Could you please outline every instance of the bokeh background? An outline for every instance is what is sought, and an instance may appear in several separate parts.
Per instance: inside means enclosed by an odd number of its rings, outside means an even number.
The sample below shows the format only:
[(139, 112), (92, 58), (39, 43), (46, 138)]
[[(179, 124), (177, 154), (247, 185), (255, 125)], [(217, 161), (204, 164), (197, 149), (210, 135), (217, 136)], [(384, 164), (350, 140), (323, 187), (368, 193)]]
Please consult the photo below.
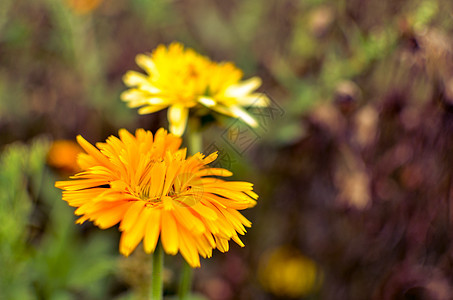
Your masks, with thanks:
[[(254, 224), (244, 238), (245, 248), (233, 245), (227, 254), (216, 253), (195, 271), (193, 299), (451, 299), (453, 294), (452, 196), (453, 152), (453, 2), (446, 0), (387, 0), (375, 1), (353, 0), (56, 0), (0, 0), (0, 299), (145, 299), (149, 282), (149, 257), (138, 248), (130, 258), (122, 258), (118, 252), (118, 229), (101, 230), (90, 224), (74, 225), (73, 209), (61, 200), (61, 192), (54, 187), (54, 182), (76, 172), (75, 157), (80, 150), (73, 142), (79, 133), (91, 142), (102, 141), (122, 127), (132, 131), (140, 127), (154, 131), (161, 126), (167, 127), (165, 112), (141, 116), (120, 101), (119, 94), (125, 89), (121, 77), (128, 70), (137, 69), (134, 60), (136, 54), (150, 51), (158, 45), (178, 41), (215, 60), (235, 62), (244, 72), (245, 78), (257, 75), (263, 79), (262, 89), (273, 101), (268, 109), (251, 111), (263, 125), (254, 131), (241, 123), (215, 124), (204, 132), (204, 147), (208, 152), (219, 150), (221, 155), (217, 163), (234, 171), (236, 178), (253, 182), (260, 197), (258, 206), (243, 212)], [(165, 293), (169, 300), (174, 297), (182, 258), (166, 256)]]

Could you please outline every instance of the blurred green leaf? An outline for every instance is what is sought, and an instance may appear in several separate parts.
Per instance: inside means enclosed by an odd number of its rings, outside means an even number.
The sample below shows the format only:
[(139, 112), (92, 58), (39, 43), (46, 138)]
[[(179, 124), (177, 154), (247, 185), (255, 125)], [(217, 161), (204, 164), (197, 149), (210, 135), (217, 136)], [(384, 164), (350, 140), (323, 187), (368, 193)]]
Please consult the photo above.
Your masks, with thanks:
[[(82, 241), (74, 223), (73, 209), (61, 200), (61, 192), (54, 187), (55, 179), (45, 165), (49, 141), (44, 138), (38, 138), (29, 146), (19, 143), (13, 144), (6, 147), (0, 157), (0, 219), (2, 223), (0, 230), (0, 264), (2, 268), (0, 275), (0, 285), (1, 295), (5, 299), (36, 299), (31, 295), (39, 295), (45, 299), (77, 299), (75, 292), (81, 295), (102, 295), (106, 293), (106, 284), (95, 284), (104, 280), (108, 274), (112, 274), (116, 264), (115, 258), (110, 254), (114, 248), (110, 235), (103, 232)], [(32, 245), (29, 240), (32, 211), (49, 207), (49, 218), (46, 223), (42, 240)]]

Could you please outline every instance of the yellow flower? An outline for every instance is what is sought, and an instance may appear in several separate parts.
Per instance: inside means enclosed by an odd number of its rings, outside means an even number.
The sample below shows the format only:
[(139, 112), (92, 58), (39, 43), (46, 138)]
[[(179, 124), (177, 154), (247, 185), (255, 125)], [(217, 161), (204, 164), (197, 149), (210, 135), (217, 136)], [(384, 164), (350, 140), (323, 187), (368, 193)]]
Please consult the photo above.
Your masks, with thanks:
[(298, 250), (288, 246), (283, 246), (273, 249), (268, 253), (265, 254), (261, 260), (258, 272), (260, 282), (264, 289), (280, 297), (300, 298), (308, 296), (318, 290), (322, 282), (322, 274), (315, 262), (305, 256)]
[(160, 45), (149, 55), (141, 54), (137, 55), (136, 62), (145, 71), (147, 75), (133, 71), (128, 71), (123, 78), (125, 83), (130, 89), (122, 93), (121, 98), (128, 103), (129, 107), (141, 107), (138, 112), (144, 114), (152, 113), (168, 107), (168, 118), (170, 125), (170, 131), (179, 137), (184, 133), (190, 108), (201, 105), (223, 114), (241, 119), (251, 126), (256, 127), (257, 123), (246, 111), (243, 107), (256, 106), (267, 106), (270, 100), (263, 94), (254, 92), (262, 83), (257, 76), (241, 82), (243, 75), (242, 71), (229, 62), (216, 63), (190, 49), (185, 49), (182, 44), (174, 42), (168, 46)]
[(148, 253), (153, 252), (160, 237), (165, 252), (174, 255), (179, 251), (192, 267), (200, 266), (199, 256), (210, 257), (214, 248), (224, 252), (229, 250), (228, 241), (232, 239), (241, 246), (245, 246), (237, 236), (246, 232), (245, 227), (250, 227), (251, 223), (237, 211), (254, 206), (258, 195), (253, 192), (252, 184), (247, 182), (227, 181), (217, 178), (232, 175), (227, 169), (211, 168), (207, 165), (218, 157), (215, 152), (206, 157), (201, 152), (187, 158), (185, 148), (179, 149), (182, 140), (160, 128), (153, 137), (151, 132), (141, 129), (137, 130), (135, 136), (123, 129), (118, 132), (120, 138), (110, 136), (105, 143), (97, 143), (96, 148), (80, 136), (76, 137), (79, 143), (86, 152), (79, 155), (78, 162), (83, 171), (70, 178), (75, 180), (56, 182), (55, 186), (64, 190), (63, 199), (70, 205), (78, 208), (74, 213), (81, 216), (76, 222), (81, 223), (89, 219), (102, 229), (108, 228), (120, 222), (119, 230), (122, 231), (119, 249), (123, 255), (128, 256), (143, 239), (144, 250)]

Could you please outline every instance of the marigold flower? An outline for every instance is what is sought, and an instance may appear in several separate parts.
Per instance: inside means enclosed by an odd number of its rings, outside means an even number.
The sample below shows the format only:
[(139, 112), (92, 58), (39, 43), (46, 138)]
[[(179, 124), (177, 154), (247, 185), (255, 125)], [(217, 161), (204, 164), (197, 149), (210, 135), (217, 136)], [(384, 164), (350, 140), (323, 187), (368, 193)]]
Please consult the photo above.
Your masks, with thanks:
[(205, 157), (201, 152), (186, 158), (186, 148), (180, 149), (181, 139), (161, 129), (156, 132), (155, 136), (149, 131), (138, 129), (135, 136), (123, 129), (119, 131), (119, 138), (111, 136), (103, 143), (97, 143), (95, 147), (80, 136), (76, 139), (86, 152), (79, 155), (78, 162), (83, 171), (70, 178), (75, 180), (55, 182), (56, 187), (63, 189), (63, 199), (71, 206), (78, 207), (74, 214), (82, 216), (76, 222), (81, 223), (89, 219), (102, 229), (108, 228), (118, 223), (121, 234), (119, 251), (127, 257), (143, 239), (144, 250), (148, 253), (153, 252), (160, 237), (165, 252), (174, 255), (179, 251), (192, 267), (200, 267), (199, 255), (210, 258), (215, 247), (223, 252), (228, 251), (228, 241), (232, 239), (241, 246), (245, 246), (237, 235), (246, 233), (245, 227), (250, 227), (251, 223), (237, 211), (254, 206), (258, 195), (253, 192), (252, 184), (247, 182), (227, 181), (217, 178), (233, 175), (230, 171), (220, 168), (211, 168), (207, 165), (218, 157), (215, 152)]
[(82, 14), (87, 14), (91, 12), (97, 8), (102, 2), (102, 0), (66, 0), (67, 5), (77, 14), (84, 15)]
[(48, 152), (47, 157), (47, 163), (51, 166), (56, 168), (64, 172), (71, 173), (81, 171), (77, 163), (77, 157), (79, 153), (83, 151), (83, 150), (78, 144), (73, 141), (69, 140), (55, 140), (52, 144)]
[(184, 49), (182, 44), (174, 42), (168, 46), (160, 45), (150, 54), (138, 54), (135, 62), (145, 71), (147, 75), (133, 71), (128, 71), (123, 78), (125, 83), (130, 89), (122, 93), (121, 97), (123, 101), (128, 102), (128, 106), (133, 108), (140, 107), (139, 114), (146, 114), (155, 112), (168, 107), (168, 117), (171, 132), (179, 136), (184, 133), (190, 108), (202, 105), (219, 113), (241, 119), (251, 126), (256, 127), (257, 123), (252, 116), (245, 111), (243, 107), (256, 106), (267, 106), (270, 100), (263, 94), (254, 92), (261, 84), (261, 79), (256, 76), (242, 82), (243, 72), (230, 62), (216, 63), (188, 48)]

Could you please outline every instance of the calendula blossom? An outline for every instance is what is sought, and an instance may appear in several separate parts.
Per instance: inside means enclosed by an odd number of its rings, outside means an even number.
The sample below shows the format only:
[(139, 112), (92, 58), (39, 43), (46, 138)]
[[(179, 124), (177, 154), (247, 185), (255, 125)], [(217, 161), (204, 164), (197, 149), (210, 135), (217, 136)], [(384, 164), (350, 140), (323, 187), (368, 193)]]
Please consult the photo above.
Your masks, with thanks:
[(74, 13), (82, 15), (87, 14), (95, 10), (102, 2), (102, 0), (66, 0), (67, 5), (71, 8)]
[(218, 178), (233, 175), (230, 171), (220, 168), (212, 168), (207, 165), (217, 158), (216, 152), (206, 156), (200, 153), (187, 157), (185, 148), (180, 149), (182, 139), (161, 129), (154, 134), (139, 128), (134, 135), (123, 129), (119, 133), (119, 138), (111, 136), (103, 143), (97, 143), (95, 147), (80, 136), (76, 137), (79, 143), (86, 152), (79, 155), (78, 162), (83, 171), (71, 177), (72, 180), (55, 182), (56, 187), (63, 189), (63, 199), (76, 208), (75, 214), (81, 216), (76, 223), (82, 223), (89, 220), (102, 229), (108, 228), (120, 222), (119, 229), (122, 233), (118, 250), (127, 257), (143, 239), (144, 251), (150, 253), (154, 251), (159, 238), (166, 253), (173, 254), (180, 253), (192, 267), (200, 267), (199, 255), (210, 258), (214, 247), (225, 253), (229, 248), (228, 242), (231, 238), (240, 245), (245, 246), (237, 235), (246, 233), (245, 227), (250, 227), (251, 223), (238, 211), (254, 206), (258, 196), (253, 191), (252, 184), (247, 182), (228, 181)]
[(160, 45), (150, 54), (138, 54), (135, 61), (147, 74), (132, 71), (128, 71), (123, 78), (124, 82), (130, 89), (122, 93), (121, 98), (128, 103), (129, 108), (140, 107), (139, 114), (148, 114), (164, 109), (168, 107), (168, 118), (170, 125), (170, 131), (179, 137), (185, 132), (190, 107), (203, 106), (222, 114), (241, 119), (251, 126), (256, 127), (258, 123), (243, 107), (256, 106), (262, 107), (268, 105), (269, 100), (264, 94), (254, 92), (261, 84), (261, 79), (256, 76), (242, 82), (243, 72), (230, 62), (216, 63), (190, 49), (185, 49), (182, 44), (174, 42), (168, 46)]
[(83, 150), (78, 144), (71, 140), (55, 140), (52, 144), (48, 152), (47, 157), (47, 163), (51, 166), (61, 171), (67, 172), (69, 174), (80, 171), (79, 167), (77, 163), (77, 158), (78, 154)]

